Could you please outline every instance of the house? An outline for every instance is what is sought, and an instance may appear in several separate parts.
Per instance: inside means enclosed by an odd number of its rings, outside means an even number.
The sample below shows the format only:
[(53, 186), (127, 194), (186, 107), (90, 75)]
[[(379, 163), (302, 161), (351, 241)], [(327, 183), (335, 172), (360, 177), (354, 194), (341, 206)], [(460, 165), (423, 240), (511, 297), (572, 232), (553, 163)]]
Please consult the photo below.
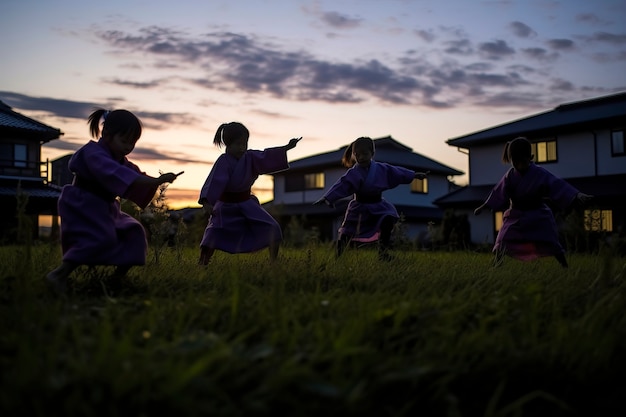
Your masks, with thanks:
[[(19, 222), (17, 218), (18, 209), (32, 222), (33, 237), (38, 237), (39, 215), (56, 215), (57, 209), (57, 202), (61, 189), (48, 183), (48, 161), (41, 162), (41, 148), (43, 144), (60, 137), (63, 133), (58, 129), (51, 127), (13, 111), (9, 106), (0, 101), (0, 243), (14, 242), (17, 236)], [(22, 200), (17, 198), (21, 196), (25, 196), (25, 204), (22, 208)]]
[(624, 233), (624, 225), (626, 218), (626, 150), (625, 136), (626, 124), (626, 92), (563, 104), (551, 110), (463, 136), (447, 140), (448, 144), (456, 147), (469, 155), (469, 185), (437, 199), (434, 203), (443, 209), (448, 209), (467, 214), (470, 220), (471, 240), (475, 243), (493, 243), (501, 224), (501, 212), (492, 213), (487, 210), (476, 217), (472, 210), (484, 201), (493, 187), (510, 166), (500, 163), (504, 143), (522, 135), (531, 141), (536, 164), (540, 165), (567, 181), (582, 192), (596, 196), (593, 203), (582, 213), (580, 226), (587, 232), (594, 232), (607, 234)]
[[(349, 143), (345, 145), (335, 150), (292, 161), (288, 170), (273, 174), (274, 184), (274, 199), (263, 206), (276, 217), (284, 230), (294, 216), (304, 218), (305, 229), (317, 228), (320, 239), (326, 241), (335, 240), (350, 197), (336, 203), (334, 210), (325, 205), (313, 205), (331, 185), (335, 183), (347, 170), (340, 164), (344, 152)], [(383, 197), (395, 205), (403, 219), (408, 237), (415, 238), (426, 233), (429, 222), (440, 222), (443, 216), (443, 210), (434, 204), (434, 200), (450, 192), (455, 186), (449, 178), (464, 173), (419, 154), (391, 137), (387, 136), (375, 139), (375, 160), (388, 163), (421, 172), (430, 171), (428, 178), (422, 180), (416, 179), (410, 184), (404, 184), (383, 193)]]

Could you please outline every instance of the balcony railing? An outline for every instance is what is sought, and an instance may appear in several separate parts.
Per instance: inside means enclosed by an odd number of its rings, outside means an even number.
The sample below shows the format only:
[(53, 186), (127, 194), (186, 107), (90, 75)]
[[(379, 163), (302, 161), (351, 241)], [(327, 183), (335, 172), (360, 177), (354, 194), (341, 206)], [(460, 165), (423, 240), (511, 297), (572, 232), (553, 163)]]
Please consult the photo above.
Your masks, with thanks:
[(49, 169), (49, 160), (44, 161), (28, 161), (12, 160), (0, 159), (0, 176), (17, 177), (23, 177), (42, 178), (46, 183), (49, 179), (48, 177)]

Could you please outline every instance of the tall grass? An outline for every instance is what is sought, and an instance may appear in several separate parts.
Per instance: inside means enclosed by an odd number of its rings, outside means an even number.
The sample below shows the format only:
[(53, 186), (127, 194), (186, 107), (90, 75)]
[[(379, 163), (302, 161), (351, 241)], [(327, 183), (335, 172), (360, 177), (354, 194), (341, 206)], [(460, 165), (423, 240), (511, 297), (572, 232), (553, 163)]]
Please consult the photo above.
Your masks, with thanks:
[(349, 250), (337, 261), (331, 248), (320, 244), (298, 249), (283, 249), (277, 263), (271, 265), (266, 252), (236, 255), (217, 252), (208, 268), (196, 266), (197, 249), (164, 249), (157, 262), (132, 270), (121, 292), (112, 293), (106, 285), (107, 268), (80, 269), (73, 274), (70, 294), (64, 299), (48, 291), (42, 277), (60, 261), (60, 250), (54, 246), (34, 246), (29, 260), (22, 255), (23, 247), (0, 247), (0, 360), (1, 370), (0, 411), (2, 415), (67, 416), (147, 416), (151, 415), (220, 416), (318, 415), (435, 416), (562, 416), (613, 415), (622, 407), (626, 368), (625, 259), (607, 254), (569, 256), (570, 269), (562, 269), (554, 258), (525, 263), (507, 259), (501, 268), (491, 268), (489, 254), (466, 252), (397, 252), (394, 263), (378, 263), (375, 250)]

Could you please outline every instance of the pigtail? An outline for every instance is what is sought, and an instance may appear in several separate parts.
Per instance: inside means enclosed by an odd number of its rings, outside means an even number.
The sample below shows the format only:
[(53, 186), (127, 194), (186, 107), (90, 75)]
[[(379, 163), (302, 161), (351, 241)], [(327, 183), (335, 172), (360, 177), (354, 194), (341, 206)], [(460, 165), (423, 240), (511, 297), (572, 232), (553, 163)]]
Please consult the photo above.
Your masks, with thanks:
[(226, 124), (222, 123), (218, 128), (215, 134), (215, 136), (213, 140), (213, 144), (219, 148), (221, 148), (224, 144), (223, 137), (223, 133), (226, 126)]
[(345, 150), (341, 161), (343, 166), (350, 168), (354, 166), (356, 162), (353, 157), (353, 149), (354, 143), (353, 141)]
[(511, 162), (510, 151), (510, 147), (511, 141), (507, 141), (503, 149), (501, 159), (504, 164), (508, 164)]
[(101, 131), (100, 130), (100, 120), (107, 112), (108, 111), (102, 108), (97, 108), (89, 115), (88, 119), (89, 129), (92, 137), (97, 139), (100, 135)]

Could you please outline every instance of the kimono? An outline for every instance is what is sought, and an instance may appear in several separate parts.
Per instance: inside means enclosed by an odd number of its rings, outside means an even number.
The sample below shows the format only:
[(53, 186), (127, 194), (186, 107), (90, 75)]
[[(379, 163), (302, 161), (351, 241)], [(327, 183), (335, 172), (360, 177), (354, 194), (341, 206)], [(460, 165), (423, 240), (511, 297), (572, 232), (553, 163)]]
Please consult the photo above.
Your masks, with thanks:
[(372, 160), (368, 168), (356, 164), (352, 167), (322, 196), (332, 204), (341, 199), (354, 194), (353, 198), (348, 204), (342, 224), (338, 230), (339, 234), (349, 236), (354, 240), (366, 242), (378, 240), (380, 232), (380, 227), (384, 217), (389, 216), (397, 220), (399, 216), (395, 206), (382, 197), (382, 192), (396, 187), (401, 184), (411, 183), (415, 176), (415, 171)]
[(272, 243), (281, 242), (283, 238), (280, 224), (261, 206), (257, 197), (251, 194), (251, 188), (258, 176), (288, 169), (287, 152), (286, 147), (276, 147), (263, 150), (247, 150), (239, 160), (226, 152), (218, 157), (200, 192), (199, 204), (208, 203), (214, 207), (200, 245), (230, 253), (243, 253), (254, 252), (267, 247)]
[(493, 252), (503, 251), (508, 255), (516, 259), (525, 261), (547, 256), (554, 256), (565, 252), (559, 241), (557, 225), (552, 210), (545, 202), (549, 200), (559, 209), (563, 210), (568, 208), (573, 202), (579, 191), (564, 180), (556, 177), (544, 168), (531, 163), (527, 171), (522, 173), (512, 168), (505, 174), (492, 190), (486, 201), (486, 205), (493, 210), (504, 210), (502, 227), (497, 236)]
[(114, 160), (104, 141), (100, 138), (99, 142), (91, 141), (78, 150), (69, 161), (69, 168), (74, 174), (74, 182), (63, 187), (58, 203), (58, 211), (61, 218), (61, 241), (64, 260), (84, 265), (110, 265), (123, 266), (144, 265), (147, 253), (147, 240), (144, 228), (135, 218), (121, 211), (118, 196), (131, 200), (141, 207), (147, 206), (155, 194), (157, 187), (140, 189), (130, 186), (139, 177), (145, 174), (134, 164), (125, 158), (121, 161)]

